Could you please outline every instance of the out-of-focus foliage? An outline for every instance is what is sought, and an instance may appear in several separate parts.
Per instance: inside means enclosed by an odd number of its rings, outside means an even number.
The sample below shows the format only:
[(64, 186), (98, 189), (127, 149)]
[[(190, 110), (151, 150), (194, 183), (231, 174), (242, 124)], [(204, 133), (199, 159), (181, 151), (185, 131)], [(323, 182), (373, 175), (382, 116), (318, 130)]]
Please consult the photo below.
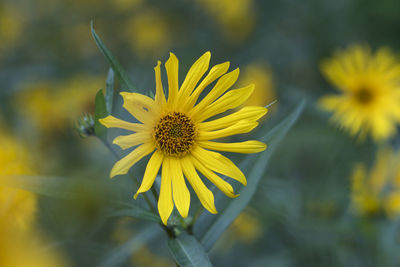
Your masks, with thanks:
[[(90, 20), (94, 21), (96, 30), (116, 57), (126, 69), (135, 86), (142, 92), (154, 93), (154, 67), (158, 59), (167, 60), (169, 50), (180, 55), (181, 80), (193, 60), (209, 49), (213, 54), (212, 65), (230, 60), (232, 68), (240, 66), (243, 83), (255, 83), (257, 100), (265, 105), (276, 99), (263, 123), (268, 130), (278, 123), (303, 98), (307, 98), (307, 108), (301, 119), (282, 142), (272, 159), (246, 214), (239, 217), (240, 226), (250, 231), (239, 230), (236, 220), (210, 253), (210, 260), (217, 266), (394, 266), (399, 263), (397, 172), (396, 159), (400, 146), (398, 133), (379, 143), (367, 136), (362, 142), (329, 122), (330, 115), (316, 106), (318, 99), (333, 92), (336, 86), (330, 85), (319, 68), (324, 59), (334, 58), (335, 52), (356, 43), (368, 45), (373, 52), (388, 46), (397, 62), (400, 49), (400, 4), (397, 0), (281, 1), (243, 0), (222, 1), (202, 0), (185, 1), (139, 0), (94, 1), (4, 0), (0, 3), (0, 119), (7, 135), (1, 135), (0, 153), (11, 151), (8, 157), (21, 159), (22, 165), (13, 165), (2, 159), (0, 163), (0, 173), (12, 167), (18, 174), (58, 175), (77, 180), (106, 181), (124, 190), (120, 198), (146, 208), (146, 202), (131, 200), (137, 185), (129, 177), (108, 181), (108, 173), (115, 159), (97, 138), (80, 139), (73, 122), (85, 112), (93, 112), (96, 91), (105, 88), (108, 65), (99, 52), (90, 34)], [(1, 202), (11, 191), (18, 204), (7, 216), (25, 216), (21, 223), (35, 228), (26, 234), (14, 229), (1, 216), (1, 226), (0, 254), (3, 250), (4, 240), (15, 240), (5, 247), (10, 255), (36, 253), (36, 248), (54, 248), (74, 266), (94, 266), (107, 261), (107, 253), (127, 244), (135, 251), (122, 260), (123, 267), (155, 264), (173, 266), (173, 260), (168, 251), (166, 235), (158, 232), (153, 236), (146, 231), (150, 222), (128, 220), (129, 231), (123, 240), (114, 238), (121, 218), (108, 217), (107, 194), (82, 189), (75, 200), (59, 200), (1, 187)], [(12, 152), (6, 145), (12, 132), (24, 152)], [(116, 95), (113, 101), (120, 106), (121, 98)], [(143, 173), (144, 166), (140, 165), (135, 173)], [(234, 157), (234, 163), (241, 162), (241, 157)], [(122, 152), (113, 146), (117, 155)], [(111, 133), (110, 139), (120, 133)], [(122, 112), (118, 107), (112, 112)]]
[[(27, 191), (3, 186), (0, 186), (0, 265), (21, 267), (26, 266), (55, 266), (55, 267), (68, 265), (59, 252), (53, 249), (44, 249), (46, 243), (40, 229), (36, 224), (37, 198), (35, 194)], [(27, 150), (14, 138), (1, 127), (0, 138), (0, 147), (2, 148), (0, 152), (0, 181), (6, 179), (12, 179), (13, 175), (27, 175), (33, 173), (32, 160)]]

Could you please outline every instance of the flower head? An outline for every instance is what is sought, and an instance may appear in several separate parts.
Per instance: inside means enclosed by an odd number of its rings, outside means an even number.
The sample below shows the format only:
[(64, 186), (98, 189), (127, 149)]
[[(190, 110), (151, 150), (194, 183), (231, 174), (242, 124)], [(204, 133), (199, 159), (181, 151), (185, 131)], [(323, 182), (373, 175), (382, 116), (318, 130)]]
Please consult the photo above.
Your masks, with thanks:
[(353, 210), (362, 215), (370, 215), (382, 213), (386, 213), (390, 217), (397, 217), (400, 213), (400, 168), (398, 164), (400, 157), (400, 152), (395, 153), (390, 149), (385, 148), (380, 150), (377, 155), (376, 160), (370, 171), (368, 172), (364, 164), (357, 164), (354, 169), (352, 177), (352, 193), (351, 197)]
[(324, 61), (322, 65), (322, 71), (326, 78), (341, 92), (340, 94), (324, 96), (320, 100), (320, 104), (323, 109), (334, 112), (333, 119), (353, 135), (359, 134), (362, 138), (368, 133), (372, 135), (373, 139), (377, 141), (385, 139), (393, 135), (396, 131), (395, 124), (400, 121), (400, 65), (391, 51), (385, 48), (379, 49), (376, 53), (372, 53), (368, 47), (356, 45), (344, 51), (337, 52), (334, 58)]
[[(236, 197), (232, 186), (216, 173), (230, 177), (246, 185), (246, 178), (237, 166), (230, 160), (221, 154), (212, 150), (242, 153), (255, 153), (265, 150), (266, 144), (254, 140), (235, 143), (225, 143), (210, 141), (211, 140), (249, 132), (258, 125), (257, 120), (267, 113), (267, 109), (263, 107), (252, 106), (246, 107), (229, 115), (215, 119), (208, 120), (221, 113), (238, 107), (247, 100), (254, 90), (254, 84), (242, 88), (228, 91), (238, 78), (239, 68), (227, 73), (229, 66), (229, 62), (224, 63), (214, 66), (201, 81), (202, 76), (207, 72), (211, 55), (208, 51), (192, 65), (186, 76), (182, 85), (178, 85), (178, 60), (172, 52), (165, 66), (168, 78), (168, 98), (166, 98), (161, 80), (161, 61), (155, 68), (156, 90), (155, 99), (140, 94), (121, 92), (124, 102), (123, 107), (140, 122), (138, 123), (128, 122), (109, 116), (99, 121), (107, 127), (117, 127), (135, 132), (126, 136), (120, 136), (114, 139), (113, 143), (118, 145), (123, 149), (139, 146), (116, 163), (111, 171), (111, 177), (122, 174), (126, 174), (130, 168), (142, 158), (152, 153), (145, 171), (142, 183), (135, 196), (150, 189), (160, 169), (162, 173), (158, 209), (162, 220), (165, 225), (175, 205), (182, 217), (187, 217), (190, 204), (190, 194), (185, 181), (185, 177), (199, 198), (203, 206), (212, 213), (217, 213), (215, 206), (213, 193), (206, 187), (199, 175), (198, 171), (214, 184), (229, 197)], [(201, 101), (199, 97), (206, 87), (217, 80), (216, 84)]]

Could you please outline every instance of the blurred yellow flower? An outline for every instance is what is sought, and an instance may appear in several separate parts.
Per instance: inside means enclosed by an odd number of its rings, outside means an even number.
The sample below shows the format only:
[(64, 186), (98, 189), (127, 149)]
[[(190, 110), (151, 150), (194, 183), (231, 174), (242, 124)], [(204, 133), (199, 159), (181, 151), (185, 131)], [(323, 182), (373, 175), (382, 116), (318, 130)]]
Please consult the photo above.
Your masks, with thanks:
[(73, 125), (73, 121), (85, 111), (93, 111), (94, 107), (94, 96), (97, 91), (104, 86), (105, 78), (94, 76), (79, 76), (63, 82), (49, 82), (29, 84), (25, 85), (23, 89), (17, 98), (17, 104), (24, 107), (21, 111), (24, 116), (36, 127), (45, 132), (51, 132), (55, 130), (62, 130)]
[[(0, 209), (3, 216), (7, 216), (11, 221), (21, 229), (29, 229), (35, 217), (36, 207), (36, 196), (32, 193), (25, 191), (6, 187), (0, 185)], [(31, 175), (33, 172), (29, 166), (31, 160), (27, 151), (13, 138), (6, 133), (5, 130), (0, 130), (0, 184), (6, 179), (9, 179), (7, 175)]]
[(254, 5), (253, 0), (197, 0), (198, 4), (204, 8), (211, 16), (215, 18), (220, 25), (222, 33), (230, 40), (236, 42), (241, 42), (246, 39), (249, 35), (253, 31), (255, 23), (254, 12)]
[(355, 212), (364, 215), (370, 215), (385, 212), (390, 217), (394, 217), (400, 215), (400, 165), (397, 164), (400, 160), (400, 152), (396, 153), (389, 149), (383, 149), (378, 152), (375, 163), (368, 174), (365, 165), (361, 164), (357, 164), (354, 169), (352, 176), (352, 192), (351, 196), (352, 208)]
[[(124, 121), (112, 116), (98, 120), (107, 128), (119, 128), (129, 130), (132, 134), (115, 138), (113, 142), (123, 149), (135, 148), (128, 154), (114, 164), (109, 177), (126, 174), (131, 167), (147, 155), (152, 154), (148, 162), (141, 185), (135, 195), (148, 191), (152, 186), (160, 169), (162, 170), (160, 192), (158, 202), (158, 211), (165, 226), (175, 206), (182, 217), (187, 218), (190, 205), (190, 193), (185, 182), (184, 175), (191, 185), (205, 209), (214, 214), (217, 213), (215, 206), (213, 193), (207, 187), (199, 176), (198, 171), (210, 180), (218, 188), (229, 197), (237, 197), (231, 185), (220, 177), (217, 173), (228, 176), (244, 185), (248, 184), (245, 176), (233, 162), (221, 154), (213, 151), (221, 151), (239, 153), (257, 153), (266, 150), (266, 144), (255, 140), (233, 143), (216, 142), (212, 140), (249, 132), (259, 125), (257, 121), (267, 113), (266, 107), (248, 106), (236, 112), (217, 119), (212, 119), (217, 115), (238, 107), (243, 104), (254, 91), (254, 84), (239, 89), (229, 90), (237, 80), (239, 75), (239, 68), (227, 73), (230, 63), (226, 62), (214, 66), (202, 80), (209, 67), (211, 53), (206, 51), (192, 66), (180, 87), (178, 81), (179, 61), (172, 52), (165, 66), (168, 79), (169, 90), (167, 99), (162, 85), (160, 60), (155, 68), (156, 92), (154, 99), (141, 94), (121, 92), (124, 102), (123, 107), (141, 123), (135, 123)], [(215, 81), (217, 81), (208, 94), (198, 101), (203, 90)]]
[(12, 6), (11, 4), (1, 3), (0, 6), (0, 41), (1, 39), (0, 46), (0, 57), (9, 49), (13, 47), (20, 37), (22, 33), (24, 21), (24, 16), (17, 8)]
[(353, 135), (359, 134), (362, 139), (369, 133), (377, 141), (383, 140), (394, 135), (396, 131), (396, 125), (400, 120), (400, 65), (395, 55), (388, 48), (381, 48), (374, 55), (367, 46), (353, 45), (346, 50), (336, 52), (334, 57), (323, 62), (321, 68), (324, 75), (341, 93), (322, 97), (319, 102), (320, 106), (325, 110), (333, 112), (333, 120), (339, 124)]
[(57, 251), (45, 248), (45, 244), (39, 234), (33, 231), (23, 231), (14, 225), (12, 219), (6, 215), (0, 213), (0, 266), (8, 267), (56, 267), (67, 266), (67, 265)]
[[(256, 106), (265, 106), (269, 104), (277, 99), (274, 82), (273, 75), (271, 68), (267, 65), (263, 63), (253, 62), (243, 68), (239, 82), (239, 84), (243, 85), (251, 83), (255, 83), (255, 88), (254, 92), (245, 103), (245, 105)], [(274, 109), (277, 104), (273, 104), (270, 109)]]
[[(25, 267), (66, 266), (61, 259), (57, 252), (44, 249), (44, 243), (35, 226), (35, 215), (37, 202), (36, 197), (33, 193), (17, 189), (0, 186), (0, 266)], [(13, 138), (1, 130), (0, 135), (0, 184), (4, 183), (4, 179), (11, 179), (13, 175), (32, 175), (32, 171), (29, 166), (31, 159), (27, 151)]]
[(259, 220), (249, 212), (242, 212), (234, 221), (230, 228), (231, 236), (240, 241), (247, 244), (250, 244), (254, 242), (259, 238), (260, 238), (263, 232), (262, 226)]
[(126, 22), (126, 36), (133, 50), (138, 56), (145, 57), (162, 54), (169, 50), (171, 40), (170, 37), (170, 31), (169, 26), (166, 20), (160, 12), (152, 9), (143, 9)]
[(125, 11), (134, 8), (136, 8), (141, 5), (146, 1), (144, 0), (115, 0), (111, 2), (117, 10), (121, 11)]
[(132, 260), (133, 266), (142, 267), (152, 266), (163, 267), (172, 267), (177, 265), (171, 260), (165, 257), (163, 257), (153, 253), (148, 247), (144, 246), (143, 246), (132, 256)]

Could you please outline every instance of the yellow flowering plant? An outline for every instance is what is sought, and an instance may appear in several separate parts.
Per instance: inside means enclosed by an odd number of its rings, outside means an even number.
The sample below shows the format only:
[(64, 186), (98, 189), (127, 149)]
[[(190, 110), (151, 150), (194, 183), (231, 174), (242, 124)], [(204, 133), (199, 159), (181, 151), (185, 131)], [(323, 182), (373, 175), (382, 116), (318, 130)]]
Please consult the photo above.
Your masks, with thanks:
[[(211, 56), (211, 52), (206, 52), (192, 65), (182, 83), (179, 82), (179, 59), (171, 52), (165, 64), (168, 87), (162, 81), (162, 64), (159, 60), (155, 67), (155, 93), (138, 91), (126, 72), (111, 53), (94, 30), (92, 24), (92, 34), (97, 45), (111, 66), (107, 81), (105, 93), (101, 89), (96, 96), (94, 126), (94, 133), (118, 158), (111, 170), (110, 177), (132, 174), (138, 187), (133, 195), (136, 200), (142, 194), (151, 213), (160, 215), (159, 223), (170, 238), (168, 245), (178, 265), (205, 266), (210, 265), (207, 253), (226, 229), (248, 204), (264, 172), (271, 154), (301, 113), (305, 103), (300, 103), (294, 112), (269, 132), (263, 127), (259, 140), (226, 143), (219, 140), (234, 135), (248, 133), (258, 126), (258, 120), (268, 112), (267, 107), (257, 106), (242, 106), (254, 91), (253, 83), (237, 89), (230, 89), (239, 77), (239, 68), (229, 71), (230, 62), (226, 62), (213, 66), (208, 72)], [(248, 156), (238, 165), (219, 152), (229, 152), (249, 154), (259, 153), (255, 156)], [(123, 101), (123, 107), (131, 116), (123, 119), (120, 114), (114, 114), (117, 90)], [(207, 186), (209, 182), (234, 201), (217, 203), (214, 195), (220, 193)], [(188, 183), (196, 194), (203, 208), (199, 207), (194, 213), (190, 211), (192, 199)], [(110, 133), (108, 129), (115, 128), (125, 130), (127, 135), (117, 135), (110, 144), (109, 137)], [(147, 162), (144, 172), (140, 173), (134, 166), (142, 160)], [(112, 144), (131, 152), (119, 154)], [(230, 183), (230, 178), (246, 187), (240, 187)], [(117, 78), (121, 88), (113, 88)], [(247, 179), (242, 169), (249, 171)], [(234, 113), (226, 113), (232, 109)]]
[[(16, 177), (7, 180), (8, 184), (48, 196), (81, 201), (81, 192), (93, 192), (104, 197), (102, 204), (108, 207), (105, 217), (129, 217), (155, 223), (158, 229), (162, 229), (168, 235), (168, 247), (178, 266), (212, 266), (207, 253), (246, 207), (255, 193), (267, 167), (272, 154), (284, 137), (300, 116), (305, 105), (304, 100), (286, 117), (270, 130), (268, 126), (260, 126), (253, 139), (249, 135), (259, 124), (259, 120), (267, 114), (268, 106), (243, 106), (254, 91), (254, 84), (231, 90), (239, 76), (239, 68), (228, 71), (231, 63), (225, 62), (214, 66), (209, 70), (211, 52), (205, 52), (189, 69), (182, 83), (179, 79), (179, 59), (171, 52), (163, 68), (160, 60), (155, 67), (155, 93), (138, 90), (125, 71), (91, 26), (92, 34), (97, 45), (110, 65), (104, 89), (100, 89), (95, 96), (94, 114), (85, 114), (77, 120), (76, 127), (82, 137), (95, 136), (113, 153), (117, 160), (111, 170), (109, 177), (130, 175), (137, 187), (116, 186), (106, 179), (95, 181), (42, 176)], [(123, 260), (112, 251), (101, 260), (105, 266), (112, 263), (116, 265)], [(234, 142), (232, 135), (247, 134), (244, 141)], [(230, 159), (225, 152), (251, 155)], [(140, 235), (157, 236), (153, 226)], [(162, 78), (164, 67), (167, 75), (166, 84)], [(139, 162), (146, 163), (143, 171)], [(122, 109), (119, 105), (122, 96)], [(124, 180), (123, 176), (115, 180)], [(133, 196), (127, 199), (122, 196)]]

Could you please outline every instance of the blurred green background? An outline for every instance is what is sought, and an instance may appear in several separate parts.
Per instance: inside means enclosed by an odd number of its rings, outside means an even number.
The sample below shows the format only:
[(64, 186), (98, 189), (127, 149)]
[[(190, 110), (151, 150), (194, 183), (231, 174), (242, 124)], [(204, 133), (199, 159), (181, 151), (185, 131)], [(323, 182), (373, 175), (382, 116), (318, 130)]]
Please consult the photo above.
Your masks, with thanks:
[[(122, 198), (131, 198), (134, 192), (128, 177), (120, 177), (110, 183), (107, 175), (115, 159), (96, 138), (80, 139), (73, 122), (84, 112), (93, 112), (95, 93), (105, 85), (108, 66), (91, 37), (89, 24), (93, 20), (96, 31), (125, 68), (138, 88), (144, 91), (155, 89), (153, 68), (158, 60), (165, 62), (171, 50), (180, 60), (181, 78), (197, 57), (209, 50), (212, 54), (211, 65), (230, 60), (232, 68), (241, 67), (240, 84), (256, 83), (255, 103), (265, 105), (277, 99), (263, 122), (273, 126), (292, 110), (302, 98), (307, 100), (307, 109), (275, 153), (259, 189), (248, 208), (229, 229), (209, 255), (215, 266), (398, 266), (399, 222), (378, 212), (371, 215), (359, 214), (351, 210), (351, 174), (356, 163), (362, 162), (369, 166), (373, 164), (378, 146), (370, 140), (360, 142), (328, 122), (330, 116), (316, 107), (318, 97), (334, 91), (320, 73), (319, 66), (322, 59), (330, 57), (335, 50), (354, 43), (368, 44), (374, 49), (387, 45), (397, 53), (400, 48), (400, 2), (395, 0), (310, 0), (306, 1), (208, 0), (183, 1), (131, 0), (98, 1), (87, 0), (1, 0), (0, 6), (0, 123), (3, 136), (12, 136), (30, 157), (25, 162), (36, 174), (109, 182), (109, 186), (126, 185)], [(107, 261), (107, 254), (128, 241), (127, 249), (121, 258), (121, 266), (175, 266), (166, 247), (166, 237), (158, 228), (129, 218), (102, 218), (107, 207), (103, 204), (108, 192), (81, 191), (81, 197), (71, 201), (37, 196), (36, 223), (47, 238), (46, 244), (59, 250), (71, 266), (96, 266)], [(389, 143), (395, 150), (400, 144), (398, 136)]]

